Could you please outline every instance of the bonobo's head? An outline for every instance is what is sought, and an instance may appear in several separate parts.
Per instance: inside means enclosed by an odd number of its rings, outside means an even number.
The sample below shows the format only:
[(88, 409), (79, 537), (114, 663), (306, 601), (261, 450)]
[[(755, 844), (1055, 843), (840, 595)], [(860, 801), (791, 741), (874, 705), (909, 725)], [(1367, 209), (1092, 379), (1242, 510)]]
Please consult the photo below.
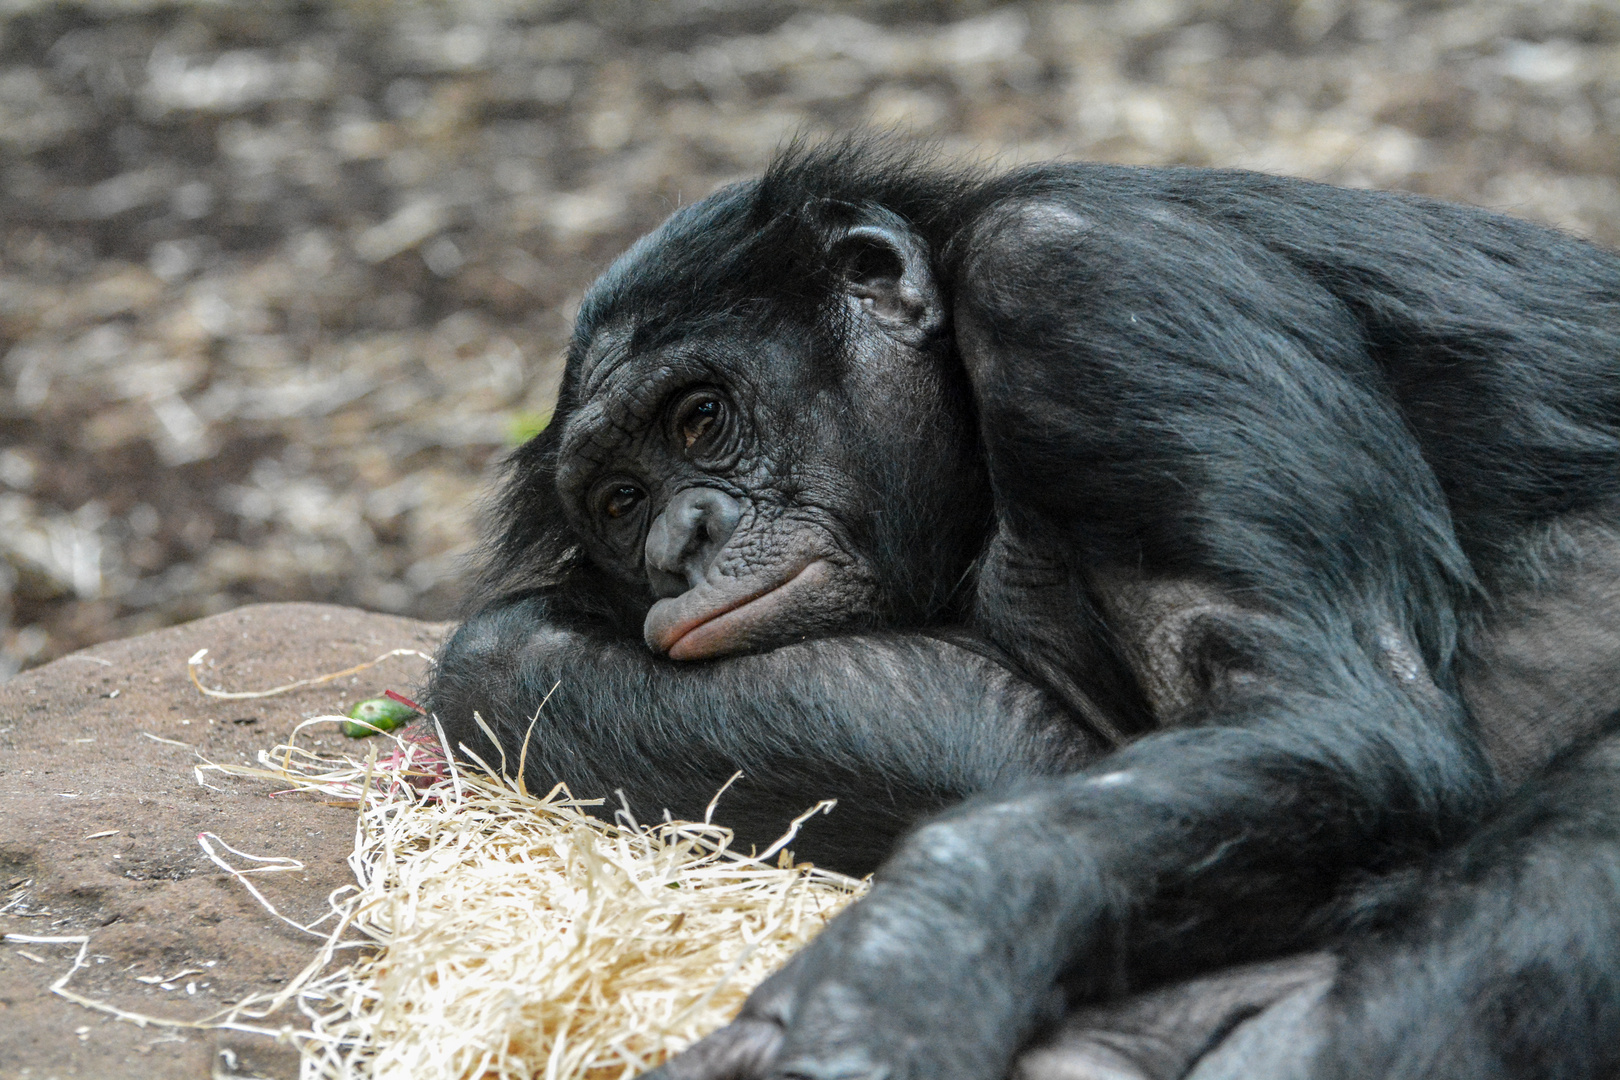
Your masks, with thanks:
[(545, 573), (548, 560), (586, 559), (608, 579), (588, 603), (639, 620), (649, 646), (682, 661), (716, 657), (866, 624), (905, 625), (943, 617), (953, 602), (988, 527), (988, 493), (964, 378), (949, 337), (949, 315), (930, 242), (911, 219), (848, 188), (859, 172), (827, 153), (790, 159), (759, 181), (733, 186), (678, 212), (619, 259), (589, 290), (580, 311), (552, 427), (516, 456), (495, 570), (503, 587)]

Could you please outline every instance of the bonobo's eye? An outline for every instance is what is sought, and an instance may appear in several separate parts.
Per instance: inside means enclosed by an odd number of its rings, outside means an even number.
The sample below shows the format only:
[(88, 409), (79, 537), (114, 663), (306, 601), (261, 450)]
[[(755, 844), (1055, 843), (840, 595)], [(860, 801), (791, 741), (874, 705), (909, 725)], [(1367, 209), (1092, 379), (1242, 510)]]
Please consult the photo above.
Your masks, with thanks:
[(621, 483), (607, 487), (603, 495), (600, 506), (602, 514), (611, 519), (621, 519), (633, 511), (645, 497), (645, 493), (639, 488), (629, 484)]
[(682, 398), (673, 411), (675, 436), (685, 451), (699, 450), (717, 445), (723, 435), (727, 420), (727, 406), (725, 400), (714, 390), (705, 389), (692, 392)]

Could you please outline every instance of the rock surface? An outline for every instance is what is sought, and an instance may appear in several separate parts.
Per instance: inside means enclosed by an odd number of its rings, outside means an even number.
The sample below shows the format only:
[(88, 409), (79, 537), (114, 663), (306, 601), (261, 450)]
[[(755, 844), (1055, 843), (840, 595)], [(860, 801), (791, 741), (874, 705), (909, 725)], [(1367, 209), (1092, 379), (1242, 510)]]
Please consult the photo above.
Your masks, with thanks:
[[(275, 798), (275, 784), (208, 774), (205, 787), (192, 769), (203, 762), (251, 762), (309, 716), (337, 713), (388, 688), (408, 691), (423, 679), (424, 659), (396, 657), (358, 674), (268, 698), (231, 701), (206, 697), (187, 679), (187, 658), (206, 647), (203, 683), (227, 690), (259, 690), (346, 669), (394, 649), (434, 650), (449, 626), (316, 603), (261, 604), (72, 654), (0, 685), (0, 935), (89, 938), (89, 966), (75, 973), (70, 990), (144, 1016), (195, 1021), (254, 992), (275, 991), (311, 960), (317, 940), (276, 919), (203, 853), (197, 836), (208, 832), (242, 853), (297, 859), (302, 871), (257, 875), (254, 883), (287, 918), (306, 924), (326, 912), (329, 893), (353, 881), (345, 860), (352, 847), (353, 811), (297, 793)], [(53, 995), (50, 986), (71, 968), (79, 945), (7, 940), (0, 947), (0, 1080), (217, 1080), (234, 1077), (292, 1080), (299, 1074), (296, 1050), (255, 1034), (135, 1026)], [(1021, 1080), (1124, 1077), (1132, 1059), (1176, 1073), (1246, 1017), (1268, 1015), (1300, 994), (1320, 993), (1332, 974), (1330, 959), (1306, 956), (1218, 973), (1076, 1014), (1045, 1044), (1031, 1049), (1017, 1069)], [(300, 744), (355, 745), (334, 730), (301, 734)]]
[[(203, 854), (197, 834), (208, 831), (243, 852), (296, 858), (305, 871), (259, 875), (255, 883), (285, 916), (304, 923), (324, 913), (329, 892), (353, 880), (344, 861), (351, 848), (354, 813), (301, 794), (275, 798), (270, 783), (211, 776), (203, 787), (192, 770), (201, 761), (244, 762), (279, 742), (305, 717), (337, 712), (389, 688), (408, 693), (425, 672), (423, 659), (396, 657), (352, 677), (268, 698), (233, 701), (203, 697), (187, 678), (187, 658), (206, 647), (203, 682), (232, 690), (263, 689), (353, 666), (397, 647), (432, 653), (446, 626), (320, 604), (262, 604), (75, 653), (0, 685), (0, 934), (90, 937), (90, 967), (76, 974), (70, 989), (140, 1014), (196, 1019), (252, 992), (275, 989), (309, 961), (315, 939), (277, 920)], [(297, 1053), (256, 1035), (140, 1028), (55, 997), (48, 987), (70, 968), (77, 946), (5, 942), (0, 951), (0, 1078), (84, 1078), (296, 1077)], [(196, 968), (162, 987), (139, 980)], [(334, 731), (312, 737), (347, 742)]]

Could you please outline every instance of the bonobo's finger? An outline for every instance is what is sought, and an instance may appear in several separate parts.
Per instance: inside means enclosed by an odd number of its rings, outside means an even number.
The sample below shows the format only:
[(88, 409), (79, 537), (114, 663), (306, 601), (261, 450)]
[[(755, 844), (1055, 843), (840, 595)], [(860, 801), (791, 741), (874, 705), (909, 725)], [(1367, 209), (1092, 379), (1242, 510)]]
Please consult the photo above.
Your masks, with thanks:
[[(1026, 1051), (1014, 1068), (1014, 1080), (1181, 1080), (1196, 1063), (1199, 1077), (1209, 1057), (1232, 1058), (1220, 1052), (1235, 1030), (1247, 1032), (1249, 1020), (1302, 995), (1318, 994), (1331, 984), (1337, 965), (1332, 956), (1309, 954), (1282, 960), (1242, 966), (1103, 1005), (1074, 1010), (1051, 1036)], [(1290, 1039), (1280, 1021), (1266, 1028), (1272, 1039)], [(1272, 1075), (1262, 1070), (1251, 1075)], [(1258, 1036), (1245, 1035), (1250, 1043)]]
[(714, 1032), (660, 1067), (644, 1075), (644, 1080), (757, 1080), (765, 1075), (775, 1058), (782, 1041), (783, 1029), (776, 1021), (752, 1018), (741, 1018)]

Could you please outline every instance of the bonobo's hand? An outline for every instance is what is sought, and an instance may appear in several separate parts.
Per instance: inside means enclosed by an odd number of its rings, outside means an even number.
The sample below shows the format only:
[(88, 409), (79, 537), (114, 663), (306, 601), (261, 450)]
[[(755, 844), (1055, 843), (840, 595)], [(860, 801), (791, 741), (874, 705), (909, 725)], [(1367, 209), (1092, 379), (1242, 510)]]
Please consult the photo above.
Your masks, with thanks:
[(879, 881), (872, 893), (836, 919), (819, 937), (751, 995), (736, 1020), (649, 1075), (660, 1080), (744, 1080), (767, 1077), (909, 1080), (999, 1080), (1037, 1021), (1052, 1013), (1061, 1001), (1051, 982), (1033, 984), (1019, 973), (1028, 966), (1017, 945), (1010, 949), (967, 911), (956, 910), (915, 890)]
[(1050, 828), (1042, 784), (1032, 785), (954, 808), (912, 832), (877, 872), (871, 892), (844, 912), (748, 1000), (737, 1022), (665, 1066), (661, 1080), (714, 1080), (780, 1076), (835, 1080), (1003, 1080), (1015, 1053), (1044, 1021), (1056, 1020), (1063, 1004), (1058, 982), (1078, 943), (1092, 940), (1101, 910), (1095, 877), (1087, 872), (1086, 838)]
[[(943, 983), (921, 987), (924, 998), (865, 999), (875, 987), (854, 968), (856, 990), (827, 972), (821, 979), (799, 969), (800, 961), (824, 965), (813, 946), (752, 994), (737, 1018), (648, 1076), (648, 1080), (757, 1080), (764, 1077), (857, 1078), (1004, 1076), (1025, 1080), (1224, 1080), (1263, 1075), (1278, 1080), (1309, 1074), (1308, 1060), (1322, 1037), (1310, 1011), (1332, 982), (1337, 964), (1326, 954), (1305, 954), (1283, 960), (1244, 965), (1109, 1003), (1075, 1010), (1034, 1044), (1022, 1049), (1012, 1067), (992, 1064), (1007, 1052), (1005, 1031), (986, 1030), (978, 1004), (957, 993), (958, 985)], [(941, 958), (938, 953), (920, 959), (924, 967)]]

